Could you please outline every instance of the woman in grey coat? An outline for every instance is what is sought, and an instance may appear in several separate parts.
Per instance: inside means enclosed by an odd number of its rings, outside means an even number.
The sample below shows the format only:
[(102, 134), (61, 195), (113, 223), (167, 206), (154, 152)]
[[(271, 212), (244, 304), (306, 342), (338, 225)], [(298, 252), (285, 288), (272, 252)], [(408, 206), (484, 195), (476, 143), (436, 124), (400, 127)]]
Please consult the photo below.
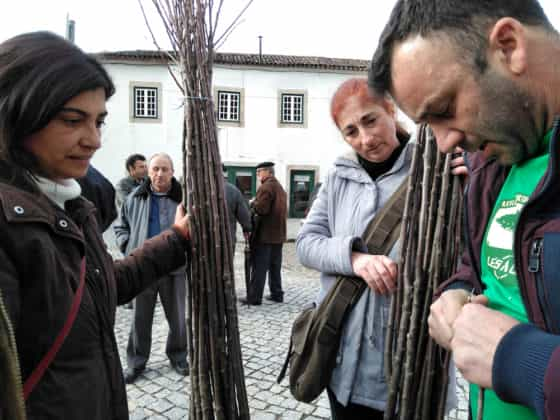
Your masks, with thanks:
[(369, 286), (352, 310), (345, 324), (335, 367), (327, 390), (333, 419), (382, 419), (387, 395), (387, 388), (384, 377), (383, 352), (391, 293), (396, 286), (397, 267), (395, 262), (398, 243), (388, 255), (369, 255), (361, 237), (371, 220), (403, 182), (408, 172), (413, 147), (408, 134), (395, 119), (395, 106), (389, 98), (371, 96), (366, 79), (354, 78), (343, 83), (331, 99), (331, 114), (344, 139), (351, 146), (352, 151), (338, 158), (329, 172), (323, 185), (297, 238), (297, 254), (302, 264), (321, 272), (321, 289), (317, 301), (322, 300), (338, 275), (360, 276)]

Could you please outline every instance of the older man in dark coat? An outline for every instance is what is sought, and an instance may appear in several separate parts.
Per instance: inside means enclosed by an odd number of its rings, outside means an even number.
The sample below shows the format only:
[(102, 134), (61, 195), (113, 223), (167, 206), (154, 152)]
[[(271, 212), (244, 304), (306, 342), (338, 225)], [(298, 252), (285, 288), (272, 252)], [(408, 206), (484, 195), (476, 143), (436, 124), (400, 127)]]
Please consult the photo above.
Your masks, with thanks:
[(281, 279), (282, 247), (286, 239), (287, 203), (287, 194), (274, 175), (274, 164), (270, 162), (264, 162), (257, 165), (257, 176), (261, 183), (254, 200), (251, 204), (251, 209), (257, 216), (259, 221), (257, 230), (252, 233), (256, 236), (254, 243), (253, 254), (252, 280), (246, 299), (240, 299), (244, 303), (255, 305), (261, 305), (266, 277), (268, 272), (270, 295), (266, 299), (278, 302), (283, 302), (283, 293)]

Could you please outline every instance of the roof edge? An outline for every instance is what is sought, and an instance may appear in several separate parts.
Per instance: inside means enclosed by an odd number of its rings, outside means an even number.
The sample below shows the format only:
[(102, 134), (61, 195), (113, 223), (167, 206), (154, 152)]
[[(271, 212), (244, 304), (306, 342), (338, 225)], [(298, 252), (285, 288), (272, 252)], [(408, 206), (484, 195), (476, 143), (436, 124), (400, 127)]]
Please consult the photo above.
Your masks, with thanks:
[[(216, 52), (214, 60), (214, 64), (237, 65), (235, 66), (298, 68), (313, 69), (321, 69), (353, 71), (366, 71), (369, 65), (369, 60), (324, 57), (316, 56), (298, 56), (284, 55), (232, 53), (228, 53)], [(175, 56), (174, 51), (138, 50), (126, 50), (122, 51), (106, 51), (91, 54), (102, 62), (110, 63), (115, 62), (125, 63), (129, 62), (149, 64), (169, 64)]]

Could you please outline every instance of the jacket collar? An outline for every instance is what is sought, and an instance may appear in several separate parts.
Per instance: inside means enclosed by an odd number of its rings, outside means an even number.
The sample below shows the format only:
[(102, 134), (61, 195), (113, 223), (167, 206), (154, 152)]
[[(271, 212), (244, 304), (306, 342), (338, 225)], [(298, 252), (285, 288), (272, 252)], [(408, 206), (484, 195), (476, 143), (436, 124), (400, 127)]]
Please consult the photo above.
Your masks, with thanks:
[(263, 184), (269, 182), (277, 182), (277, 180), (274, 175), (271, 175), (265, 179), (261, 184)]
[(94, 206), (82, 197), (68, 201), (66, 205), (66, 212), (58, 208), (49, 198), (20, 175), (4, 162), (0, 162), (0, 205), (7, 221), (11, 223), (45, 223), (50, 226), (59, 234), (83, 241), (82, 233), (74, 221), (82, 224), (94, 210)]
[[(179, 204), (182, 200), (182, 189), (180, 184), (174, 176), (171, 181), (171, 188), (166, 195), (172, 200)], [(151, 182), (150, 178), (146, 178), (139, 187), (138, 186), (134, 193), (133, 192), (134, 196), (139, 198), (146, 199), (150, 196), (152, 192), (151, 187)]]
[[(373, 181), (359, 162), (357, 154), (353, 149), (337, 158), (334, 163), (336, 172), (338, 176), (360, 183), (372, 183)], [(398, 159), (390, 170), (380, 177), (381, 178), (401, 170), (406, 162), (410, 161), (416, 143), (412, 138), (405, 146)]]

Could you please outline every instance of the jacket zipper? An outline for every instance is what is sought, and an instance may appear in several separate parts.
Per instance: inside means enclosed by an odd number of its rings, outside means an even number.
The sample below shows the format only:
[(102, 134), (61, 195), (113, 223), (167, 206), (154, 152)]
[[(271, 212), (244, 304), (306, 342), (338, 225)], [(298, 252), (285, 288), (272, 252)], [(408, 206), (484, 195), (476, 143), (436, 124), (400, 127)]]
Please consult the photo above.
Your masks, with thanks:
[(6, 308), (4, 304), (1, 289), (0, 292), (0, 322), (4, 324), (2, 329), (5, 329), (8, 336), (8, 363), (10, 363), (15, 377), (14, 378), (15, 394), (17, 395), (16, 400), (14, 403), (18, 415), (17, 419), (24, 420), (26, 417), (25, 405), (23, 399), (23, 389), (19, 358), (16, 349), (11, 347), (10, 343), (16, 344), (14, 332), (8, 317)]
[(532, 242), (530, 251), (528, 271), (534, 275), (537, 291), (539, 306), (543, 315), (544, 324), (547, 331), (553, 332), (552, 323), (548, 314), (550, 313), (544, 288), (544, 281), (542, 275), (542, 265), (541, 261), (543, 246), (543, 238), (538, 238)]
[[(529, 320), (534, 321), (535, 318), (533, 309), (529, 303), (530, 301), (528, 297), (526, 282), (523, 281), (523, 271), (520, 264), (521, 258), (521, 226), (523, 226), (526, 211), (530, 206), (541, 198), (549, 187), (552, 181), (552, 173), (554, 170), (555, 162), (556, 144), (559, 133), (560, 125), (560, 117), (556, 117), (553, 126), (553, 131), (550, 146), (550, 158), (549, 167), (544, 176), (546, 177), (543, 186), (526, 204), (522, 209), (515, 229), (513, 249), (515, 267), (519, 285), (524, 305), (526, 309)], [(539, 308), (546, 324), (548, 315), (544, 313), (541, 299), (545, 296), (541, 296), (541, 291), (537, 290)], [(541, 275), (537, 282), (537, 287), (543, 288)], [(542, 244), (540, 250), (535, 249), (534, 252), (540, 256), (542, 250)], [(530, 256), (533, 252), (533, 248), (536, 241), (534, 241), (530, 250)], [(540, 258), (539, 263), (533, 267), (538, 268), (537, 272), (540, 271)], [(529, 259), (531, 262), (531, 255)]]

